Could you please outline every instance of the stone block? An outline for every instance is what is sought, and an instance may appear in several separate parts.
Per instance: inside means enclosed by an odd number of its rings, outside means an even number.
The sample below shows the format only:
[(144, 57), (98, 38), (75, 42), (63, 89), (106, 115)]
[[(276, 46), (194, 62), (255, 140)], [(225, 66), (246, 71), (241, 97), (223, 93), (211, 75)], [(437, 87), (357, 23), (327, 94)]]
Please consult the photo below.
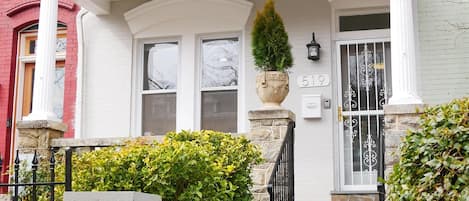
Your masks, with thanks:
[(384, 120), (384, 128), (385, 130), (390, 129), (396, 129), (397, 127), (397, 116), (395, 115), (385, 115)]
[(252, 193), (267, 193), (267, 185), (253, 185), (251, 189), (250, 189)]
[(338, 195), (332, 195), (332, 201), (379, 201), (379, 195), (377, 194), (342, 194)]
[(248, 136), (249, 139), (253, 141), (268, 141), (272, 140), (274, 136), (272, 127), (263, 127), (259, 128), (253, 128)]
[(419, 125), (419, 115), (415, 115), (415, 114), (413, 115), (403, 115), (399, 116), (398, 121), (398, 129), (401, 130), (414, 130), (418, 129)]
[(65, 192), (64, 195), (64, 201), (160, 201), (162, 200), (160, 196), (143, 193), (135, 192), (120, 192), (117, 191), (113, 192)]
[(251, 176), (254, 185), (258, 185), (262, 186), (267, 184), (267, 179), (265, 178), (268, 178), (266, 174), (267, 169), (252, 169)]
[(386, 149), (391, 148), (395, 148), (399, 146), (401, 144), (403, 135), (393, 134), (386, 134), (384, 139), (385, 141), (385, 145)]
[(396, 114), (418, 114), (423, 112), (426, 106), (425, 104), (405, 104), (403, 105), (385, 105), (383, 109), (384, 109), (384, 111), (385, 115)]
[(288, 126), (288, 125), (291, 120), (287, 119), (276, 119), (278, 120), (274, 120), (272, 125), (275, 126)]
[(270, 199), (270, 197), (268, 193), (253, 193), (253, 197), (254, 197), (253, 201), (269, 201)]
[(0, 201), (11, 201), (11, 196), (6, 194), (0, 194)]
[(274, 132), (273, 139), (276, 140), (284, 139), (286, 136), (288, 130), (288, 126), (278, 126), (280, 127), (276, 127), (277, 132)]
[(295, 121), (295, 114), (292, 112), (288, 110), (280, 109), (275, 109), (271, 110), (261, 110), (249, 111), (248, 115), (248, 119), (252, 121), (254, 120), (258, 120), (277, 119), (285, 119), (293, 121)]
[(385, 156), (384, 161), (386, 166), (391, 166), (398, 162), (399, 161), (399, 157), (397, 151), (399, 149), (395, 148), (387, 148), (385, 154)]
[(265, 160), (265, 162), (268, 162), (275, 163), (276, 160), (280, 151), (280, 149), (282, 145), (282, 141), (273, 141), (271, 142), (266, 142), (262, 144), (262, 155)]

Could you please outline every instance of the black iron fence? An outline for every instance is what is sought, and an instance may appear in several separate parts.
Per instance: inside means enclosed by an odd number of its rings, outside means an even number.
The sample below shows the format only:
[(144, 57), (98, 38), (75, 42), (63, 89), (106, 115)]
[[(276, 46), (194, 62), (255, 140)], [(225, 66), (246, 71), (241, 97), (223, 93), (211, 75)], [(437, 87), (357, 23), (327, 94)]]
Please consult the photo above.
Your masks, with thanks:
[[(72, 150), (68, 148), (65, 152), (65, 181), (61, 182), (56, 180), (56, 156), (55, 150), (51, 150), (50, 158), (48, 162), (49, 176), (49, 182), (38, 181), (38, 175), (39, 161), (37, 151), (34, 151), (33, 158), (31, 162), (31, 178), (29, 182), (20, 182), (20, 169), (20, 165), (21, 161), (19, 157), (19, 153), (17, 150), (13, 168), (12, 183), (0, 183), (0, 187), (12, 187), (12, 201), (18, 201), (19, 199), (20, 187), (31, 187), (31, 196), (32, 201), (37, 201), (38, 196), (38, 192), (37, 188), (41, 186), (49, 186), (48, 193), (50, 201), (55, 201), (55, 190), (56, 186), (60, 185), (64, 185), (66, 191), (71, 191), (72, 187), (71, 183), (72, 177)], [(0, 172), (2, 172), (2, 164), (3, 162), (0, 158)], [(26, 178), (21, 178), (22, 179), (30, 179)]]
[(294, 133), (295, 123), (290, 121), (288, 128), (285, 139), (281, 147), (281, 150), (276, 161), (268, 186), (268, 191), (270, 195), (270, 201), (294, 201)]

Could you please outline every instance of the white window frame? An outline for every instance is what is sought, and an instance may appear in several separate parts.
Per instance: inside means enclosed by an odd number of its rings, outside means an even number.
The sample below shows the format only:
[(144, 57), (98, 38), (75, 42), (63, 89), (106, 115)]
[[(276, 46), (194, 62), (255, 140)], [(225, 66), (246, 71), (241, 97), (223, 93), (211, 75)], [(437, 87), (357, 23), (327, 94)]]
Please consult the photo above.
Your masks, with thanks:
[[(390, 41), (390, 29), (367, 30), (359, 31), (352, 31), (340, 32), (339, 29), (340, 23), (339, 18), (340, 16), (363, 15), (370, 14), (389, 13), (389, 2), (383, 2), (383, 4), (376, 7), (347, 7), (353, 5), (338, 6), (332, 9), (331, 17), (333, 23), (332, 30), (332, 39), (334, 43), (333, 55), (334, 55), (336, 61), (332, 63), (334, 64), (333, 73), (336, 81), (337, 80), (341, 79), (340, 45), (346, 43), (376, 42), (377, 41)], [(334, 166), (335, 178), (335, 188), (339, 191), (372, 192), (377, 192), (377, 185), (345, 185), (344, 166), (344, 159), (343, 155), (344, 151), (343, 137), (342, 124), (338, 120), (338, 114), (336, 109), (335, 115), (336, 127), (334, 128), (335, 132), (334, 143), (336, 148), (334, 152), (335, 154)], [(341, 86), (335, 83), (336, 87), (334, 87), (335, 107), (338, 108), (342, 105), (340, 94)]]
[[(166, 37), (162, 38), (157, 38), (139, 39), (136, 46), (136, 67), (136, 83), (134, 83), (135, 96), (134, 101), (136, 99), (134, 109), (136, 111), (133, 116), (135, 117), (134, 126), (136, 131), (132, 136), (143, 136), (143, 105), (142, 103), (143, 99), (143, 95), (150, 94), (159, 94), (176, 93), (176, 102), (177, 104), (178, 95), (179, 79), (181, 71), (181, 37)], [(177, 76), (176, 81), (177, 85), (176, 89), (150, 90), (143, 90), (143, 84), (144, 58), (144, 44), (165, 43), (170, 42), (177, 42), (179, 54), (178, 59)], [(179, 109), (178, 105), (176, 105), (176, 111)], [(177, 121), (176, 122), (176, 129), (178, 128)], [(176, 114), (176, 120), (178, 117)]]
[(343, 16), (364, 15), (371, 14), (389, 13), (390, 12), (388, 7), (380, 7), (376, 8), (372, 8), (352, 9), (348, 9), (334, 10), (333, 14), (333, 18), (334, 26), (332, 26), (333, 36), (333, 40), (337, 41), (348, 40), (362, 40), (371, 39), (390, 38), (390, 29), (365, 30), (357, 31), (350, 31), (340, 32), (339, 25), (340, 27), (340, 17)]
[[(243, 51), (244, 47), (244, 42), (241, 32), (229, 32), (225, 33), (201, 34), (197, 36), (196, 69), (196, 74), (197, 74), (195, 87), (196, 93), (196, 100), (197, 104), (195, 105), (196, 109), (195, 127), (196, 131), (201, 129), (202, 119), (202, 91), (214, 91), (237, 90), (237, 132), (241, 131), (240, 130), (240, 126), (242, 119), (240, 119), (242, 115), (240, 115), (242, 111), (241, 108), (241, 103), (240, 89), (241, 77), (245, 75), (242, 73), (242, 69), (244, 69), (244, 59), (243, 61), (244, 53)], [(202, 55), (202, 44), (204, 40), (228, 39), (226, 38), (238, 38), (239, 46), (239, 55), (238, 78), (237, 78), (238, 82), (237, 86), (222, 87), (218, 87), (202, 88), (202, 74), (203, 62), (201, 57)]]

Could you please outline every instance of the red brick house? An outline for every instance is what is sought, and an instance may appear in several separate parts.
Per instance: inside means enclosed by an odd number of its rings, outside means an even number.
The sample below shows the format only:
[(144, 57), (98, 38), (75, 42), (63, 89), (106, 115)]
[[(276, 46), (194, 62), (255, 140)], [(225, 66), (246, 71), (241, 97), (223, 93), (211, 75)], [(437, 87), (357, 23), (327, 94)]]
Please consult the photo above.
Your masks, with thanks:
[[(13, 142), (12, 133), (14, 126), (15, 118), (22, 115), (30, 112), (30, 109), (24, 109), (20, 112), (16, 110), (15, 97), (20, 97), (24, 100), (17, 102), (22, 104), (23, 108), (31, 107), (32, 85), (32, 79), (35, 60), (35, 48), (37, 36), (37, 27), (39, 19), (40, 0), (2, 0), (0, 3), (0, 123), (0, 155), (5, 161), (9, 161), (10, 155), (9, 151), (10, 147)], [(72, 0), (60, 0), (58, 11), (59, 31), (58, 37), (63, 39), (58, 40), (67, 44), (58, 53), (57, 64), (64, 76), (63, 83), (63, 112), (61, 110), (63, 122), (70, 126), (66, 136), (73, 137), (74, 129), (72, 125), (76, 95), (76, 74), (77, 52), (76, 27), (75, 19), (80, 7), (74, 4)], [(15, 95), (15, 86), (22, 87), (24, 92), (21, 96)], [(3, 166), (4, 168), (9, 164), (4, 162)], [(6, 181), (6, 175), (0, 181)], [(22, 84), (15, 85), (21, 81)], [(19, 77), (23, 79), (16, 79)]]

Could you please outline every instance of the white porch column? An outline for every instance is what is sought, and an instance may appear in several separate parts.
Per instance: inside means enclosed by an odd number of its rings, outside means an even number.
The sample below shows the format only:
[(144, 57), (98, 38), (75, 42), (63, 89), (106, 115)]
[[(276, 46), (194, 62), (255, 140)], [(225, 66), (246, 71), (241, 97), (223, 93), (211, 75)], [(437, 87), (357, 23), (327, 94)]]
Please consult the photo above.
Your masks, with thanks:
[(52, 105), (53, 87), (53, 83), (55, 78), (56, 56), (57, 15), (58, 13), (58, 0), (41, 0), (40, 5), (39, 30), (38, 31), (37, 58), (35, 68), (35, 72), (33, 94), (32, 113), (25, 118), (25, 120), (58, 120), (58, 119), (53, 111)]
[(414, 19), (413, 4), (413, 0), (390, 0), (391, 32), (391, 39), (392, 47), (391, 45), (392, 73), (392, 96), (389, 101), (389, 105), (412, 104), (422, 104), (422, 100), (417, 93), (416, 59), (415, 34)]

